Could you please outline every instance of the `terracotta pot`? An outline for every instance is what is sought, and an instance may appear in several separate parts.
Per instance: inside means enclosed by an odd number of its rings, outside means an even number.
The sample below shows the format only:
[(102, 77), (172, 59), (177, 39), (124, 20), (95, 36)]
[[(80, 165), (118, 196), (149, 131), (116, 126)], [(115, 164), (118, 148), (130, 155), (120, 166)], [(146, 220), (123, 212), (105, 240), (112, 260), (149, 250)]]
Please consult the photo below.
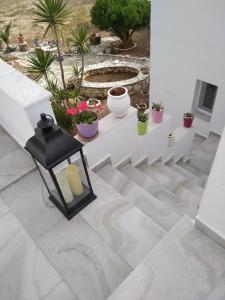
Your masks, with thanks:
[(23, 35), (17, 37), (20, 44), (21, 44), (25, 43), (25, 39)]
[(109, 109), (115, 117), (122, 117), (126, 115), (128, 111), (130, 104), (130, 99), (127, 88), (123, 87), (114, 87), (109, 90), (108, 89), (108, 93), (107, 104)]
[(161, 123), (162, 121), (164, 110), (157, 111), (153, 109), (152, 110), (152, 118), (154, 123)]
[(193, 121), (194, 117), (194, 115), (192, 118), (188, 117), (190, 118), (185, 117), (185, 116), (184, 114), (183, 123), (185, 128), (191, 128), (192, 126)]
[(79, 124), (76, 124), (76, 126), (79, 132), (79, 136), (80, 134), (81, 138), (90, 139), (94, 138), (98, 133), (98, 120), (97, 120), (91, 124), (85, 124), (87, 123), (81, 124), (83, 123)]

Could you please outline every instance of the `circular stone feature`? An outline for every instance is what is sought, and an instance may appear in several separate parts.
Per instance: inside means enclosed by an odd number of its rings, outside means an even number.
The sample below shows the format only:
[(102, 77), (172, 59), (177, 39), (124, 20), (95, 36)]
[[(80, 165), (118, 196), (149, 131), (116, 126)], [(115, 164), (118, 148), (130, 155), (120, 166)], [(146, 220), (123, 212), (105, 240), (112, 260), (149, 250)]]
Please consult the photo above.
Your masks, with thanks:
[(107, 98), (107, 93), (110, 88), (117, 86), (123, 86), (127, 88), (130, 94), (137, 92), (141, 92), (142, 90), (146, 90), (146, 88), (149, 84), (149, 74), (144, 74), (141, 69), (143, 65), (136, 63), (116, 62), (106, 61), (106, 62), (90, 65), (85, 69), (85, 75), (84, 79), (82, 83), (81, 95), (87, 97), (95, 97), (99, 99), (103, 99)]
[(133, 78), (137, 76), (139, 72), (138, 70), (130, 67), (120, 66), (116, 66), (114, 67), (110, 67), (100, 68), (95, 70), (91, 70), (85, 73), (85, 80), (91, 82), (112, 82), (126, 80)]

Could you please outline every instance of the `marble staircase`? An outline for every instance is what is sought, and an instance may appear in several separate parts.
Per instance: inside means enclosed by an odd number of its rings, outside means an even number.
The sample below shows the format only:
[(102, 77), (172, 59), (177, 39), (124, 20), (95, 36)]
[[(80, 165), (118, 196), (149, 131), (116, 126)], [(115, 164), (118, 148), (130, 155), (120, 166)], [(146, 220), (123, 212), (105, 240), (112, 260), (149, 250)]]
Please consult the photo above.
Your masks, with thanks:
[[(136, 168), (129, 162), (117, 169), (107, 163), (96, 172), (90, 171), (90, 176), (97, 199), (68, 222), (49, 200), (45, 187), (27, 154), (2, 130), (0, 136), (0, 161), (1, 171), (0, 184), (0, 299), (7, 300), (11, 299), (22, 300), (26, 299), (49, 300), (53, 299), (80, 300), (135, 300), (139, 299), (168, 300), (198, 300), (202, 299), (217, 300), (225, 298), (224, 282), (225, 274), (225, 250), (194, 226), (194, 220), (207, 178), (206, 169), (198, 169), (194, 159), (199, 148), (212, 158), (218, 143), (218, 138), (203, 139), (197, 136), (193, 144), (193, 151), (188, 162), (168, 163), (164, 165), (159, 162), (149, 167), (146, 162)], [(22, 162), (16, 157), (18, 152), (24, 155)], [(212, 163), (208, 158), (206, 164)], [(11, 160), (6, 160), (9, 154)], [(4, 162), (11, 161), (10, 165)], [(15, 167), (17, 173), (13, 173)]]
[[(131, 204), (165, 232), (160, 240), (136, 266), (134, 270), (109, 298), (111, 300), (127, 299), (131, 300), (144, 299), (170, 300), (187, 299), (205, 299), (212, 287), (216, 285), (225, 270), (224, 262), (219, 270), (221, 257), (225, 255), (225, 250), (194, 226), (194, 222), (207, 180), (219, 141), (219, 137), (211, 134), (208, 139), (197, 136), (194, 140), (192, 151), (187, 162), (180, 161), (176, 163), (171, 161), (163, 165), (160, 161), (149, 166), (146, 160), (136, 168), (129, 162), (118, 169), (107, 163), (95, 172)], [(207, 280), (209, 269), (214, 274), (211, 279)], [(206, 252), (202, 250), (207, 247)]]

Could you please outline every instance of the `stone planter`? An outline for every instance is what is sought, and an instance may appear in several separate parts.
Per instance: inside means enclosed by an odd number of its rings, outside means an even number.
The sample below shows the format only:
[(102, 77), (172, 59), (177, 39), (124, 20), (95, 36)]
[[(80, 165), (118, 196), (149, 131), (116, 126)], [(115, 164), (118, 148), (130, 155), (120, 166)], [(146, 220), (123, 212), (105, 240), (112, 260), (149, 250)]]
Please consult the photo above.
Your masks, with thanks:
[(123, 87), (114, 87), (110, 89), (109, 88), (108, 93), (107, 104), (109, 109), (115, 117), (123, 117), (127, 114), (130, 104), (130, 97), (129, 97), (127, 88)]
[(138, 135), (145, 135), (147, 132), (148, 125), (148, 121), (144, 122), (138, 121), (137, 126), (138, 131)]
[(152, 118), (154, 123), (161, 123), (162, 121), (164, 110), (157, 111), (153, 109), (152, 110)]
[(89, 41), (90, 39), (90, 44), (93, 45), (99, 45), (101, 42), (101, 36), (95, 36), (97, 35), (93, 36), (90, 36)]
[(85, 124), (87, 123), (81, 124), (76, 124), (76, 126), (78, 130), (79, 133), (78, 133), (81, 138), (88, 140), (93, 139), (96, 135), (97, 137), (98, 131), (98, 120), (97, 120), (91, 124)]

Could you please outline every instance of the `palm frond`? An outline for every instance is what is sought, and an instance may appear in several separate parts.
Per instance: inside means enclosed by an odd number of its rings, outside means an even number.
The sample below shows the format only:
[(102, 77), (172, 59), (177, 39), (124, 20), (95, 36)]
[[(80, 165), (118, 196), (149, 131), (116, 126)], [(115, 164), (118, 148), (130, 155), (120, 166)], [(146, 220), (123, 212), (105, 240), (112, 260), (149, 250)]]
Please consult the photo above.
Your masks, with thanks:
[(73, 46), (78, 48), (78, 51), (82, 54), (88, 54), (90, 51), (90, 45), (88, 36), (88, 32), (83, 26), (79, 27), (77, 31), (73, 31), (72, 34), (72, 38), (69, 40), (72, 42)]
[(45, 34), (46, 35), (50, 28), (54, 27), (55, 26), (64, 25), (65, 23), (65, 19), (70, 13), (68, 9), (66, 7), (66, 3), (62, 0), (39, 0), (39, 2), (38, 3), (34, 3), (35, 8), (34, 13), (35, 17), (34, 22), (37, 23), (44, 23), (48, 24)]
[(41, 50), (34, 55), (30, 55), (28, 58), (28, 67), (27, 71), (28, 73), (37, 75), (37, 80), (38, 80), (44, 76), (47, 76), (50, 71), (50, 67), (52, 63), (54, 60), (54, 58), (50, 52), (45, 52)]

